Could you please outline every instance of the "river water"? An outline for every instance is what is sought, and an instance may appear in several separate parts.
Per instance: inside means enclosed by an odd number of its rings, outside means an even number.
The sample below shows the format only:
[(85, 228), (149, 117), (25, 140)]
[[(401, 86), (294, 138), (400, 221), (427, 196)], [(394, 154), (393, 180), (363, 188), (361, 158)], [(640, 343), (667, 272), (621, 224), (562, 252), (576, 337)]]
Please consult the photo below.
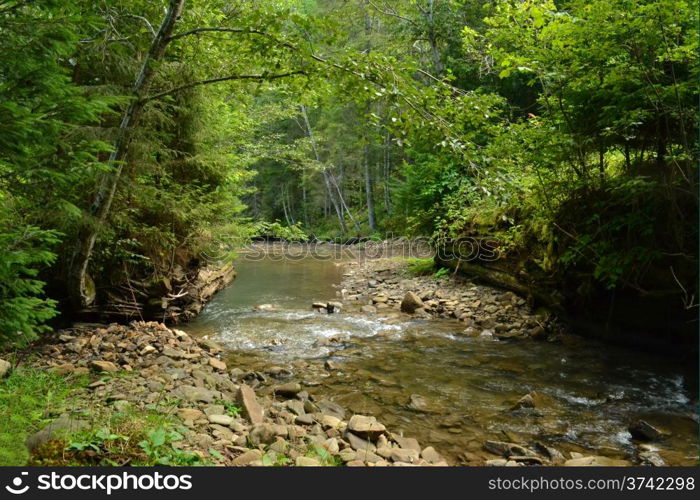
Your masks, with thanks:
[[(343, 275), (342, 259), (283, 259), (257, 256), (253, 259), (241, 257), (237, 263), (238, 276), (231, 286), (219, 293), (186, 329), (195, 336), (207, 335), (227, 348), (231, 366), (257, 371), (275, 365), (290, 369), (314, 394), (334, 400), (352, 412), (375, 415), (393, 431), (418, 438), (423, 446), (432, 445), (453, 463), (476, 463), (484, 455), (483, 442), (489, 439), (532, 445), (538, 442), (565, 452), (578, 452), (636, 461), (638, 445), (626, 430), (631, 422), (642, 418), (671, 432), (671, 436), (654, 446), (668, 465), (696, 465), (698, 449), (697, 396), (697, 371), (682, 369), (674, 360), (618, 348), (574, 336), (565, 336), (561, 342), (488, 342), (460, 335), (463, 328), (456, 320), (418, 320), (396, 313), (368, 316), (351, 307), (340, 314), (329, 315), (312, 312), (311, 302), (334, 300)], [(520, 397), (533, 390), (547, 397), (545, 404), (535, 410), (510, 410)], [(255, 310), (259, 304), (273, 304), (277, 310)], [(336, 365), (332, 372), (323, 367), (328, 359)]]

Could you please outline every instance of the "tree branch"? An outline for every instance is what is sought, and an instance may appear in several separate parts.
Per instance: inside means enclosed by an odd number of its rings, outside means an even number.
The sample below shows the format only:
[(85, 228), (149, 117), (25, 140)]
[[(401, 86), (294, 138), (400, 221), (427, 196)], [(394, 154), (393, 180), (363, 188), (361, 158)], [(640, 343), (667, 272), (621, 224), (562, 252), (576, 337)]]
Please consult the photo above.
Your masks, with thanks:
[(302, 70), (297, 70), (279, 74), (243, 75), (232, 75), (193, 82), (164, 91), (144, 98), (142, 102), (146, 103), (178, 92), (199, 86), (200, 86), (229, 81), (242, 80), (268, 81), (298, 75), (307, 75), (306, 71)]
[(227, 33), (235, 33), (260, 35), (271, 39), (280, 45), (296, 50), (298, 50), (296, 46), (290, 43), (280, 39), (270, 33), (253, 28), (216, 27), (203, 27), (194, 29), (181, 33), (169, 37), (167, 41), (168, 43), (185, 37), (202, 33), (214, 32)]
[(372, 0), (368, 0), (369, 5), (370, 5), (377, 11), (382, 14), (400, 19), (401, 20), (409, 23), (417, 27), (417, 22), (412, 19), (403, 16), (399, 14), (395, 11), (384, 10), (375, 4)]
[(158, 35), (157, 34), (151, 23), (148, 20), (148, 19), (142, 16), (138, 15), (131, 14), (127, 14), (126, 18), (127, 17), (138, 20), (142, 21), (148, 28), (154, 38)]

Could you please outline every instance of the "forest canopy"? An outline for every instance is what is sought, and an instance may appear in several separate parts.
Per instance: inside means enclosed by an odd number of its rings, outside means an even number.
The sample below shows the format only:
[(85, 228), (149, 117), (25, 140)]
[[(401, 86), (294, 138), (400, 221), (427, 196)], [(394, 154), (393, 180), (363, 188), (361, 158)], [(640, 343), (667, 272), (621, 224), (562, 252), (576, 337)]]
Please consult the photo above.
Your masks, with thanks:
[(135, 286), (147, 299), (177, 275), (198, 272), (214, 246), (222, 260), (233, 255), (225, 242), (259, 236), (340, 241), (421, 235), (440, 243), (472, 235), (498, 238), (501, 254), (557, 289), (573, 289), (582, 298), (592, 291), (670, 292), (680, 310), (697, 306), (698, 24), (696, 3), (679, 0), (267, 0), (254, 1), (194, 0), (0, 0), (0, 343), (23, 343), (34, 339), (60, 311), (67, 314), (126, 297), (136, 301)]

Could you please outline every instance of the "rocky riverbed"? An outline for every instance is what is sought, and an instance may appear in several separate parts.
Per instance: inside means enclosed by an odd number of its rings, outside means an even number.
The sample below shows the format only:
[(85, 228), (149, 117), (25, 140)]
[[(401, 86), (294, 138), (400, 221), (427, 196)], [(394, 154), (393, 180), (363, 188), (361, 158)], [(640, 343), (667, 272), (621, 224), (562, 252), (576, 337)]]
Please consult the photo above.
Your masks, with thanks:
[[(65, 377), (88, 375), (91, 381), (79, 394), (79, 403), (72, 414), (63, 415), (29, 439), (26, 445), (35, 451), (63, 431), (75, 432), (92, 426), (91, 415), (101, 412), (119, 412), (131, 408), (145, 411), (162, 409), (177, 417), (187, 429), (183, 440), (173, 444), (181, 449), (194, 452), (212, 463), (229, 466), (288, 464), (302, 466), (341, 465), (355, 466), (448, 465), (433, 447), (421, 447), (417, 440), (393, 433), (371, 415), (348, 414), (344, 408), (331, 401), (314, 397), (313, 393), (292, 378), (290, 370), (273, 365), (263, 372), (246, 372), (220, 360), (221, 347), (211, 340), (194, 339), (184, 332), (153, 322), (135, 322), (130, 325), (78, 326), (57, 332), (54, 339), (38, 350), (37, 365)], [(162, 406), (164, 400), (175, 404)]]
[(407, 273), (406, 261), (402, 259), (378, 259), (356, 261), (345, 264), (345, 271), (339, 294), (345, 302), (356, 305), (365, 314), (383, 314), (400, 312), (426, 318), (456, 319), (464, 325), (463, 335), (485, 339), (530, 339), (555, 341), (562, 328), (547, 311), (534, 312), (526, 300), (509, 291), (504, 292), (491, 287), (476, 284), (460, 276), (452, 276), (448, 279), (436, 279), (434, 275), (412, 276)]

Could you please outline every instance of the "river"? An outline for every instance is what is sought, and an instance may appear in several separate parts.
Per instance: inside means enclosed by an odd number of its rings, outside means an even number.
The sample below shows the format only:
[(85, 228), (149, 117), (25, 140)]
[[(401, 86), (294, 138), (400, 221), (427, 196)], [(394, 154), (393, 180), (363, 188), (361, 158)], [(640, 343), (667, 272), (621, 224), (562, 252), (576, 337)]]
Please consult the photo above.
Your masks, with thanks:
[[(310, 306), (316, 300), (335, 300), (343, 275), (343, 258), (311, 258), (286, 259), (258, 256), (254, 259), (242, 257), (237, 263), (238, 276), (231, 286), (219, 293), (186, 329), (195, 336), (207, 335), (226, 348), (230, 366), (262, 371), (273, 364), (290, 370), (316, 395), (332, 399), (353, 412), (374, 415), (394, 431), (418, 438), (423, 446), (432, 445), (453, 463), (475, 463), (490, 456), (482, 451), (485, 439), (551, 446), (566, 453), (577, 452), (638, 461), (639, 445), (626, 429), (639, 418), (670, 431), (670, 437), (652, 446), (668, 465), (696, 465), (698, 449), (697, 397), (697, 372), (685, 370), (671, 359), (610, 346), (569, 334), (559, 342), (485, 342), (459, 335), (464, 328), (455, 320), (417, 319), (402, 314), (366, 315), (352, 308), (335, 315), (315, 313)], [(546, 404), (534, 410), (511, 410), (515, 401), (532, 390), (545, 396)], [(260, 304), (272, 304), (277, 310), (255, 310)], [(323, 368), (326, 361), (334, 363), (334, 370)]]

